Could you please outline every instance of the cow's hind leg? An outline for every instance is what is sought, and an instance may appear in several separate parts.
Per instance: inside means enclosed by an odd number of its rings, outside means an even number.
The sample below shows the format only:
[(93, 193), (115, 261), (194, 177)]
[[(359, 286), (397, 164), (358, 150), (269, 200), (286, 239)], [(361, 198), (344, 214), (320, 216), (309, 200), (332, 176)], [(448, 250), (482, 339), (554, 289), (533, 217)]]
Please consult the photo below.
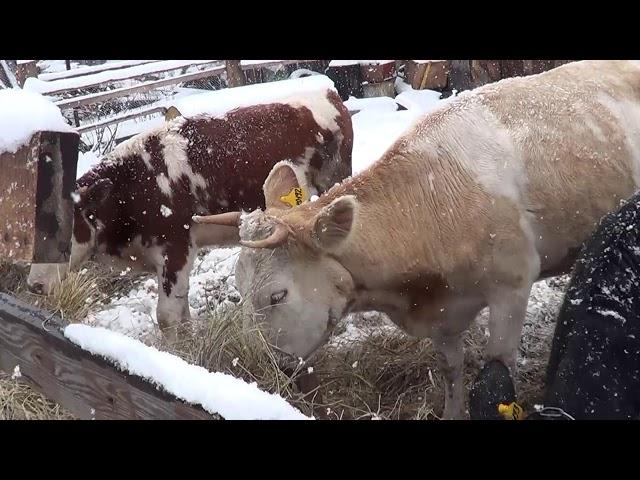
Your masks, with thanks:
[(195, 258), (196, 248), (191, 247), (185, 255), (166, 253), (164, 264), (158, 269), (159, 297), (158, 295), (157, 316), (158, 324), (168, 342), (174, 343), (188, 330), (190, 323), (190, 315), (188, 299), (189, 287), (189, 276)]

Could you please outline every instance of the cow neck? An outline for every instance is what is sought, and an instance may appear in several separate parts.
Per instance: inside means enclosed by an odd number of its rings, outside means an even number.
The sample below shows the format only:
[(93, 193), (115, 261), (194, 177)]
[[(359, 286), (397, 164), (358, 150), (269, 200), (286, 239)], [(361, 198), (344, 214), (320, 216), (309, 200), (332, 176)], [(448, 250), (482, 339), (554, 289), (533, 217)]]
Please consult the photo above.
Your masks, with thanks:
[[(350, 179), (331, 189), (324, 195), (314, 202), (306, 205), (309, 211), (305, 216), (312, 219), (324, 207), (343, 195), (354, 195), (358, 202), (358, 211), (352, 233), (345, 246), (338, 252), (325, 252), (341, 264), (351, 275), (355, 283), (363, 287), (371, 284), (374, 277), (396, 279), (415, 269), (417, 265), (426, 266), (430, 265), (429, 253), (422, 246), (429, 243), (428, 232), (421, 232), (420, 242), (416, 242), (414, 233), (417, 220), (410, 209), (397, 208), (397, 204), (406, 204), (410, 201), (406, 196), (406, 192), (385, 188), (385, 183), (377, 181), (377, 177), (385, 172), (373, 170)], [(391, 248), (381, 247), (390, 241), (395, 245)], [(429, 206), (422, 206), (423, 210)]]

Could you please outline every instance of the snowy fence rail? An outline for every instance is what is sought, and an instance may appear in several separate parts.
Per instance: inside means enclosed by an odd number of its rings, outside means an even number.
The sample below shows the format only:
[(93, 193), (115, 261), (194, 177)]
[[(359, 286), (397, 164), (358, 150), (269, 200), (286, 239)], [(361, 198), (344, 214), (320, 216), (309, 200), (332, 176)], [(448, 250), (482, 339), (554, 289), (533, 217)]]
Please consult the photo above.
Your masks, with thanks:
[(194, 80), (206, 78), (221, 74), (225, 69), (222, 65), (197, 72), (167, 78), (160, 80), (144, 82), (134, 86), (120, 88), (104, 92), (100, 92), (67, 99), (56, 102), (56, 105), (61, 109), (65, 109), (98, 103), (103, 101), (128, 95), (134, 93), (146, 92), (163, 86), (172, 85)]
[[(61, 93), (92, 88), (126, 80), (134, 80), (182, 69), (198, 66), (203, 66), (220, 62), (216, 60), (199, 60), (197, 61), (161, 61), (138, 66), (84, 75), (70, 79), (68, 78), (55, 81), (48, 81), (38, 88), (39, 93), (46, 95), (60, 95)], [(219, 67), (221, 65), (211, 65)]]
[(195, 406), (190, 406), (139, 377), (130, 375), (120, 371), (106, 361), (82, 349), (65, 338), (55, 316), (23, 303), (8, 295), (0, 293), (0, 370), (11, 373), (18, 365), (22, 380), (47, 397), (61, 405), (80, 419), (220, 419)]
[(115, 70), (156, 62), (159, 60), (127, 60), (127, 61), (107, 63), (101, 65), (97, 65), (70, 69), (58, 72), (46, 73), (38, 75), (38, 80), (50, 81), (77, 77), (106, 71)]
[(160, 113), (164, 114), (167, 112), (167, 108), (163, 106), (153, 106), (148, 108), (144, 108), (126, 112), (123, 114), (119, 115), (95, 122), (78, 127), (77, 130), (80, 134), (106, 127), (106, 126), (120, 123), (131, 119), (156, 113)]

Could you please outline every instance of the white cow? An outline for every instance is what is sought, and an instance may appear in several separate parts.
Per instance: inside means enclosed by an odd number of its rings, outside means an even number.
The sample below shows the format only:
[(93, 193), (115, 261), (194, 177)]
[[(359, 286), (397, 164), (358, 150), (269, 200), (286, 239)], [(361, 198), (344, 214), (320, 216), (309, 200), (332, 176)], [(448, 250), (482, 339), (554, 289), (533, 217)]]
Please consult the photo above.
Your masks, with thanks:
[[(276, 165), (264, 185), (267, 210), (235, 215), (243, 248), (237, 266), (237, 281), (242, 294), (251, 296), (256, 313), (277, 346), (290, 354), (306, 357), (324, 342), (335, 323), (350, 311), (371, 310), (386, 312), (394, 323), (413, 336), (431, 337), (442, 355), (446, 384), (444, 418), (460, 418), (464, 415), (463, 348), (461, 335), (484, 306), (490, 309), (487, 357), (499, 358), (513, 369), (532, 283), (540, 279), (568, 271), (583, 241), (593, 232), (599, 219), (635, 192), (640, 182), (640, 64), (628, 61), (585, 61), (572, 63), (538, 75), (503, 80), (463, 94), (421, 118), (371, 167), (330, 190), (319, 199), (292, 208), (280, 199), (295, 187), (305, 188), (305, 180), (285, 163)], [(196, 221), (229, 222), (229, 215), (223, 218), (212, 216)]]

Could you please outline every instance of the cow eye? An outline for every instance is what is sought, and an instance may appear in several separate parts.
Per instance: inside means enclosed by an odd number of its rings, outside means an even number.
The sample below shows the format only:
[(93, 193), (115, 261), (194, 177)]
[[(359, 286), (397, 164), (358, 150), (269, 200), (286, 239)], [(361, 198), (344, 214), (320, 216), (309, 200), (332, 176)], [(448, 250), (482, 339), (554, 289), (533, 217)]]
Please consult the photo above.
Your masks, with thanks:
[(271, 305), (275, 305), (279, 303), (286, 297), (287, 293), (288, 293), (286, 289), (272, 294), (271, 295), (270, 297)]

